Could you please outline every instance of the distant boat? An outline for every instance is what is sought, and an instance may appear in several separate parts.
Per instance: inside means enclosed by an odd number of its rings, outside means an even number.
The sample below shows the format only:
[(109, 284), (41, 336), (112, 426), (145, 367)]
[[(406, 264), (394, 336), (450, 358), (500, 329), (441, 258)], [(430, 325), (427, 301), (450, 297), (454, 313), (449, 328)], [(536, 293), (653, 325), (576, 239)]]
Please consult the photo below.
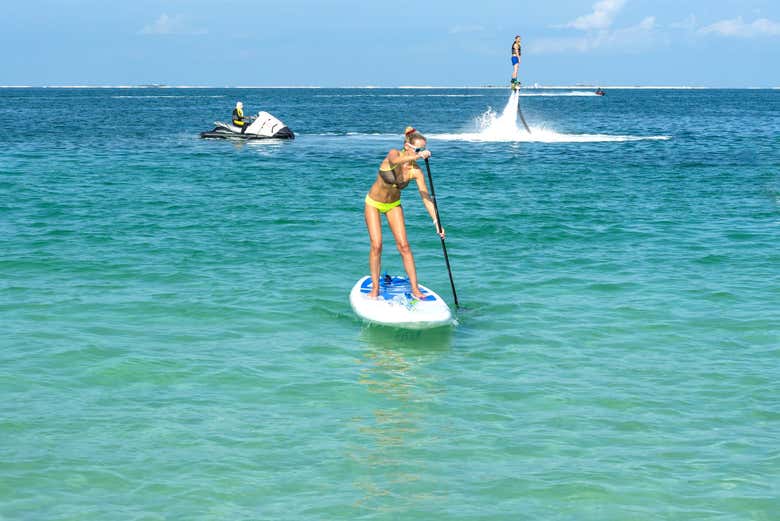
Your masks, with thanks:
[(601, 88), (597, 88), (596, 92), (595, 90), (595, 95), (600, 96), (604, 96), (605, 94), (605, 90), (604, 92)]

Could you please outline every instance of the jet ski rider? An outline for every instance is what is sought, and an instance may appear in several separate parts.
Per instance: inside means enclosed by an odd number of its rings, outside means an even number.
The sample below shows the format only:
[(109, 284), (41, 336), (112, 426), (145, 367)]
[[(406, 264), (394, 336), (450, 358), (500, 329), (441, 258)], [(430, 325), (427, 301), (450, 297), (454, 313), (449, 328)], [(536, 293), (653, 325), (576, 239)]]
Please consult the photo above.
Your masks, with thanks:
[(236, 106), (232, 113), (232, 124), (240, 128), (243, 135), (251, 122), (251, 118), (244, 116), (243, 109), (243, 104), (241, 101), (237, 101)]

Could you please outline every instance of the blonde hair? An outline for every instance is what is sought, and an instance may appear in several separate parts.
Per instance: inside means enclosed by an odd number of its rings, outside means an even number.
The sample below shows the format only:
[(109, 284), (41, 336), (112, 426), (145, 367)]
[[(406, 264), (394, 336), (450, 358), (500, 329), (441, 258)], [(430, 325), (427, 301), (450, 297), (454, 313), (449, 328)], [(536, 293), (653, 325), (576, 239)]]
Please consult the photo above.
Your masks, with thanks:
[(405, 142), (410, 143), (417, 140), (422, 140), (427, 142), (427, 139), (413, 127), (407, 126), (404, 132), (405, 138)]

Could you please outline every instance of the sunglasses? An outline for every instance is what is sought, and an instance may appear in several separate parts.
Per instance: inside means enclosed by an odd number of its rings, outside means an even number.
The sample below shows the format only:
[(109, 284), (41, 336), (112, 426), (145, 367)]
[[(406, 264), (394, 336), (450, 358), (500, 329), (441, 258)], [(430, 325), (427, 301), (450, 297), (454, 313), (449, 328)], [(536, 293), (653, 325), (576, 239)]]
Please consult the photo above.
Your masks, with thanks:
[(413, 148), (413, 149), (415, 153), (419, 153), (422, 151), (424, 151), (428, 149), (424, 146), (421, 147), (417, 147)]

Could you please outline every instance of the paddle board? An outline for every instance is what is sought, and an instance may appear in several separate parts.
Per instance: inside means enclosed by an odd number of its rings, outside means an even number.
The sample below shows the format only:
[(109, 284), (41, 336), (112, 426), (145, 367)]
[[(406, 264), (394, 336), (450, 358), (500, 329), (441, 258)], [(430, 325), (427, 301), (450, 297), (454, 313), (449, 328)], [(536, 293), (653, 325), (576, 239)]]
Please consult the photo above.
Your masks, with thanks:
[(386, 275), (380, 278), (380, 289), (378, 298), (370, 298), (369, 294), (373, 286), (370, 276), (365, 276), (356, 282), (350, 293), (350, 304), (357, 315), (368, 322), (407, 329), (426, 329), (453, 324), (453, 317), (450, 309), (444, 300), (436, 293), (423, 285), (418, 286), (425, 297), (422, 300), (412, 297), (410, 284), (407, 277), (393, 277)]

